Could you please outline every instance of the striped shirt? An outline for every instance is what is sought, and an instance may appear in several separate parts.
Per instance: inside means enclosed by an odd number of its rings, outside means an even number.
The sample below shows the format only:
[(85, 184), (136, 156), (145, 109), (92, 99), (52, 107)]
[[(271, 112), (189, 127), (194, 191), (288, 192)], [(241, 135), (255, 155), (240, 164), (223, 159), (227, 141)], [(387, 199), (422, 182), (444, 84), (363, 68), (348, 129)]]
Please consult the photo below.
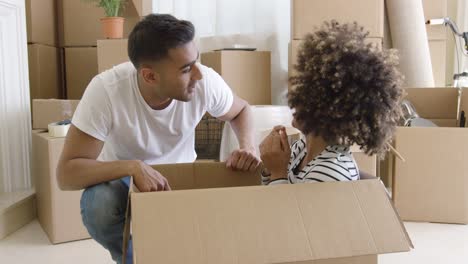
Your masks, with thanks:
[(306, 157), (307, 151), (305, 142), (302, 139), (295, 142), (291, 148), (291, 155), (287, 170), (287, 178), (278, 179), (271, 181), (269, 176), (262, 176), (262, 185), (287, 184), (291, 184), (311, 182), (342, 181), (349, 181), (360, 179), (358, 167), (350, 151), (349, 147), (338, 145), (328, 146), (316, 157), (301, 169), (299, 171), (299, 166), (302, 160)]

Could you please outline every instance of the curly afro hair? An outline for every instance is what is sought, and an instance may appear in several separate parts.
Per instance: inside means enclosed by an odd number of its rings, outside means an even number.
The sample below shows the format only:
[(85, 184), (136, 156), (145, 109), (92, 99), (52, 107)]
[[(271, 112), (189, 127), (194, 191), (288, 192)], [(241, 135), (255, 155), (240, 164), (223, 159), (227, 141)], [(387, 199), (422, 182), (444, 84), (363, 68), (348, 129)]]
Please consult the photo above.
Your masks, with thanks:
[(351, 145), (357, 143), (366, 154), (381, 154), (388, 150), (387, 142), (391, 140), (397, 124), (402, 114), (401, 103), (403, 92), (401, 86), (403, 79), (397, 68), (398, 64), (398, 57), (395, 50), (386, 50), (382, 51), (374, 44), (366, 42), (367, 32), (356, 23), (350, 24), (341, 24), (333, 20), (323, 24), (316, 32), (307, 35), (298, 52), (297, 63), (294, 67), (298, 73), (289, 80), (294, 87), (288, 96), (289, 106), (295, 110), (295, 118), (298, 122), (303, 133), (322, 137), (329, 144)]

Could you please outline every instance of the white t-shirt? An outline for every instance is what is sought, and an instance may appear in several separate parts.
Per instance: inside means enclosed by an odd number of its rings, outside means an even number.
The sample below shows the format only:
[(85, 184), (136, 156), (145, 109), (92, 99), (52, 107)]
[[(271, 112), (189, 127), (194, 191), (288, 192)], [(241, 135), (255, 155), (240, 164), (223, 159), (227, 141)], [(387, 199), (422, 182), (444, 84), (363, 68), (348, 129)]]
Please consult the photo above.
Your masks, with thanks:
[(227, 113), (231, 107), (233, 102), (232, 90), (214, 70), (203, 65), (199, 65), (203, 78), (197, 82), (194, 94), (190, 102), (185, 102), (173, 100), (168, 107), (162, 110), (155, 110), (150, 107), (143, 98), (137, 85), (137, 71), (129, 61), (116, 66), (94, 77), (88, 86), (74, 114), (72, 124), (85, 133), (97, 139), (105, 142), (98, 160), (106, 161), (138, 159), (150, 164), (193, 162), (196, 158), (194, 146), (195, 136), (195, 128), (207, 110), (213, 117), (218, 117)]

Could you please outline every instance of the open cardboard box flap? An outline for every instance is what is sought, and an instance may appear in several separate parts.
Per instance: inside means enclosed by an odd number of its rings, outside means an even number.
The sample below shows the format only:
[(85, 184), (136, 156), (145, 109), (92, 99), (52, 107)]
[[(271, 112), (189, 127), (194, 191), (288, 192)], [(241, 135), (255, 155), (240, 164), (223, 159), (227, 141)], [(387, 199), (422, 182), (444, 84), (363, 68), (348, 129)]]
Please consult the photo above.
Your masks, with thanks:
[(376, 179), (353, 182), (338, 182), (273, 186), (248, 186), (257, 184), (261, 181), (257, 173), (234, 172), (226, 168), (224, 163), (199, 163), (187, 164), (159, 165), (154, 167), (169, 179), (172, 188), (179, 191), (143, 193), (130, 189), (131, 214), (128, 209), (125, 244), (130, 234), (130, 213), (132, 231), (134, 262), (139, 264), (156, 262), (163, 263), (294, 263), (298, 262), (311, 263), (317, 260), (335, 259), (364, 256), (361, 260), (371, 257), (369, 263), (374, 263), (376, 254), (406, 251), (412, 249), (412, 244), (401, 222), (388, 197), (381, 181)]

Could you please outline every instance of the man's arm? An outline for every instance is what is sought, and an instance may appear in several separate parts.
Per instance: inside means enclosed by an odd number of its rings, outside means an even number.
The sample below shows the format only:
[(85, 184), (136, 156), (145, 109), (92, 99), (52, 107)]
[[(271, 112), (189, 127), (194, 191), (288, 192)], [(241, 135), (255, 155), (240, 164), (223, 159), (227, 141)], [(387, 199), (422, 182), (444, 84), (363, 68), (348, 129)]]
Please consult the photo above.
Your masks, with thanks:
[(127, 176), (133, 176), (136, 185), (142, 191), (151, 191), (166, 190), (170, 189), (166, 179), (156, 171), (141, 161), (135, 160), (127, 160), (106, 162), (96, 161), (105, 143), (83, 132), (71, 124), (57, 168), (57, 179), (59, 186), (62, 190), (77, 190), (101, 183), (121, 178)]
[(260, 163), (258, 156), (255, 150), (255, 144), (253, 122), (252, 112), (249, 104), (244, 100), (235, 95), (234, 94), (233, 103), (229, 111), (218, 119), (229, 122), (235, 133), (239, 143), (239, 150), (234, 151), (227, 160), (227, 166), (234, 169), (254, 171)]

